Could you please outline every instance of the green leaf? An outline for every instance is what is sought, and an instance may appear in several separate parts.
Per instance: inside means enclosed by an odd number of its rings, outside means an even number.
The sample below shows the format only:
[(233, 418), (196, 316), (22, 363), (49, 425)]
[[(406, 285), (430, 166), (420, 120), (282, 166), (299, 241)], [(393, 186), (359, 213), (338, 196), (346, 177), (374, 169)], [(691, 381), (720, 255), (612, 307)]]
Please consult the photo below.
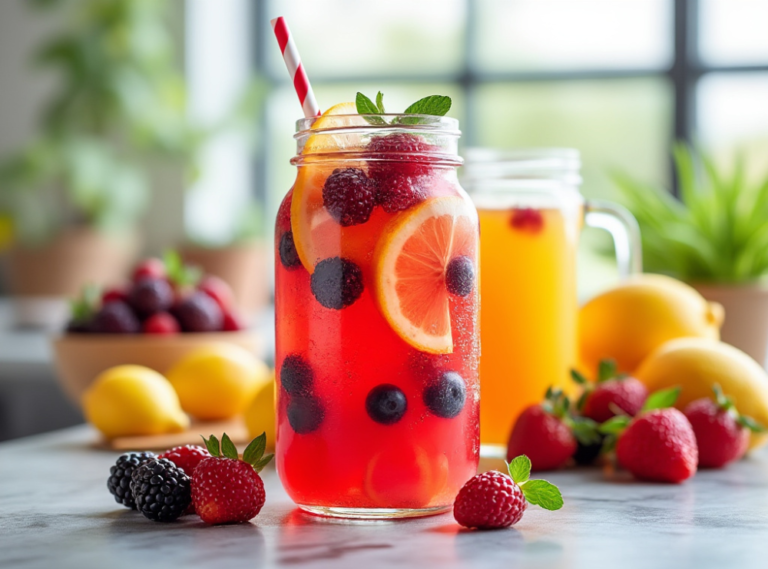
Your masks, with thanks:
[(263, 433), (252, 440), (246, 448), (243, 454), (243, 460), (247, 463), (253, 465), (261, 459), (266, 447), (266, 434)]
[(584, 445), (588, 446), (599, 443), (601, 439), (599, 431), (599, 426), (594, 420), (584, 417), (576, 417), (571, 420), (571, 430), (575, 438)]
[(267, 454), (253, 464), (254, 469), (259, 472), (273, 459), (274, 455), (272, 454)]
[(221, 444), (222, 454), (226, 457), (231, 459), (238, 460), (239, 456), (236, 447), (225, 432), (222, 437)]
[(755, 433), (762, 433), (766, 431), (766, 427), (756, 421), (752, 418), (748, 416), (741, 415), (738, 419), (739, 424), (744, 427)]
[(640, 412), (652, 411), (651, 410), (667, 408), (673, 406), (677, 400), (681, 390), (680, 386), (657, 391), (649, 395)]
[(571, 369), (570, 374), (573, 381), (580, 385), (588, 385), (591, 383), (585, 376), (575, 369)]
[(218, 439), (214, 435), (210, 435), (209, 439), (207, 439), (201, 435), (205, 445), (211, 456), (218, 457), (220, 456), (220, 448)]
[(529, 479), (532, 465), (530, 459), (525, 455), (520, 455), (511, 461), (508, 465), (508, 472), (513, 481), (520, 486), (526, 483)]
[(409, 106), (404, 112), (404, 114), (415, 114), (437, 116), (443, 116), (450, 110), (452, 102), (449, 96), (433, 95), (421, 99)]
[(377, 94), (376, 101), (376, 106), (381, 114), (385, 114), (385, 108), (383, 102), (383, 94), (380, 90)]
[(617, 365), (614, 359), (604, 359), (599, 362), (598, 369), (598, 382), (603, 382), (615, 378), (617, 374)]
[(615, 450), (618, 438), (617, 434), (610, 434), (605, 437), (600, 453), (603, 454), (609, 454)]
[(563, 507), (564, 502), (560, 490), (553, 484), (545, 480), (531, 480), (521, 487), (521, 489), (527, 501), (531, 504), (538, 505), (543, 508), (551, 511), (558, 510)]
[(202, 277), (202, 270), (198, 267), (185, 265), (180, 255), (174, 250), (168, 250), (163, 254), (163, 259), (168, 277), (173, 283), (179, 286), (196, 286)]
[(597, 427), (599, 432), (606, 435), (619, 434), (625, 430), (631, 421), (631, 418), (627, 416), (614, 416)]
[(358, 114), (363, 115), (366, 121), (373, 125), (383, 125), (387, 124), (385, 120), (377, 115), (381, 114), (378, 106), (366, 96), (360, 92), (357, 92), (356, 99), (356, 107)]

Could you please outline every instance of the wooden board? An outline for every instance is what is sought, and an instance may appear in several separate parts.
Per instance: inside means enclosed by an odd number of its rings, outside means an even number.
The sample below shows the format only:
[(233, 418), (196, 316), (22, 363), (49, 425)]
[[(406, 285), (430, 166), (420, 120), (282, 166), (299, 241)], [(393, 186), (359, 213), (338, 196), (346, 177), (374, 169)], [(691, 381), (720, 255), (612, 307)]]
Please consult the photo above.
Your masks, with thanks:
[(219, 438), (225, 432), (238, 447), (245, 447), (250, 440), (244, 423), (241, 418), (218, 422), (193, 422), (189, 429), (184, 432), (150, 436), (132, 436), (120, 437), (110, 440), (102, 439), (97, 445), (103, 448), (108, 448), (113, 450), (124, 451), (165, 450), (176, 446), (190, 444), (203, 445), (201, 434), (207, 438), (212, 434)]

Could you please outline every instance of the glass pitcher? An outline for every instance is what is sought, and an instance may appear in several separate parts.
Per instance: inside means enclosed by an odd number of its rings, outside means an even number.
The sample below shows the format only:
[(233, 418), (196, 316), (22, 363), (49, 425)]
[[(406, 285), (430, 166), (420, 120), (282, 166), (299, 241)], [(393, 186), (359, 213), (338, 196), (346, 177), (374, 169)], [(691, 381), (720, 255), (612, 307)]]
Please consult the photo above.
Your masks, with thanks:
[(490, 456), (502, 455), (515, 420), (523, 409), (542, 400), (548, 386), (559, 387), (569, 392), (572, 387), (568, 371), (577, 364), (577, 293), (576, 270), (577, 241), (583, 224), (606, 229), (613, 237), (620, 273), (623, 277), (641, 270), (641, 250), (637, 223), (628, 211), (617, 205), (601, 201), (585, 200), (578, 190), (581, 182), (579, 152), (572, 149), (494, 150), (490, 149), (468, 149), (463, 181), (478, 210), (481, 232), (481, 349), (480, 374), (482, 399), (481, 414), (481, 432), (482, 454)]

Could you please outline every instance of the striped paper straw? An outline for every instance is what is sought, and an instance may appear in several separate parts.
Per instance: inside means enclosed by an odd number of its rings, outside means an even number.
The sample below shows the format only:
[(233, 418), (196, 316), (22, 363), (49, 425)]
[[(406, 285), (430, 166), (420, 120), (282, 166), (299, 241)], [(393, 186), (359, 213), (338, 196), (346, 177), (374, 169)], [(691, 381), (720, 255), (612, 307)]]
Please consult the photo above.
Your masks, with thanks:
[(309, 118), (317, 116), (321, 114), (319, 107), (316, 101), (309, 81), (305, 71), (302, 65), (299, 53), (292, 36), (283, 17), (279, 17), (271, 20), (272, 26), (290, 76), (302, 107), (305, 117)]

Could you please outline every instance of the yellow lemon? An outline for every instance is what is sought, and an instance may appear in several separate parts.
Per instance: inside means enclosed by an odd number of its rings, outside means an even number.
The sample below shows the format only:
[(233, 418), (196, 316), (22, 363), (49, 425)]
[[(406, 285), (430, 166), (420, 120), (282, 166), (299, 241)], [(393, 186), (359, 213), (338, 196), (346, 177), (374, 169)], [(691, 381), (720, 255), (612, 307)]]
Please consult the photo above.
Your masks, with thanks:
[(275, 387), (274, 374), (272, 372), (271, 381), (262, 385), (251, 403), (248, 407), (244, 415), (245, 423), (251, 438), (255, 438), (262, 433), (266, 433), (267, 443), (267, 449), (274, 450), (275, 446), (276, 430), (275, 393)]
[(700, 337), (719, 340), (719, 330), (723, 320), (723, 310), (721, 305), (707, 301), (691, 287), (672, 278), (660, 275), (637, 275), (614, 288), (594, 298), (580, 309), (578, 330), (579, 358), (588, 373), (594, 373), (600, 360), (604, 358), (613, 358), (617, 363), (620, 371), (632, 373), (649, 353), (667, 341), (681, 337)]
[[(681, 386), (681, 393), (676, 405), (680, 410), (693, 400), (713, 396), (712, 386), (717, 383), (726, 395), (732, 397), (739, 412), (751, 417), (764, 426), (768, 426), (768, 375), (762, 367), (745, 353), (732, 346), (715, 340), (699, 338), (680, 338), (666, 343), (649, 355), (636, 372), (636, 377), (652, 391), (674, 386)], [(752, 448), (764, 444), (768, 438), (766, 434), (752, 434)]]
[(270, 378), (270, 372), (267, 366), (250, 352), (241, 347), (229, 344), (215, 344), (190, 352), (175, 364), (168, 373), (168, 379), (178, 394), (182, 408), (194, 417), (203, 420), (221, 420), (230, 418), (242, 413), (253, 398), (260, 386), (268, 382)]
[(189, 425), (189, 419), (182, 411), (177, 395), (168, 381), (160, 374), (146, 367), (134, 365), (124, 365), (111, 368), (100, 374), (83, 395), (82, 402), (86, 419), (108, 438), (122, 436), (153, 435), (184, 431)]

